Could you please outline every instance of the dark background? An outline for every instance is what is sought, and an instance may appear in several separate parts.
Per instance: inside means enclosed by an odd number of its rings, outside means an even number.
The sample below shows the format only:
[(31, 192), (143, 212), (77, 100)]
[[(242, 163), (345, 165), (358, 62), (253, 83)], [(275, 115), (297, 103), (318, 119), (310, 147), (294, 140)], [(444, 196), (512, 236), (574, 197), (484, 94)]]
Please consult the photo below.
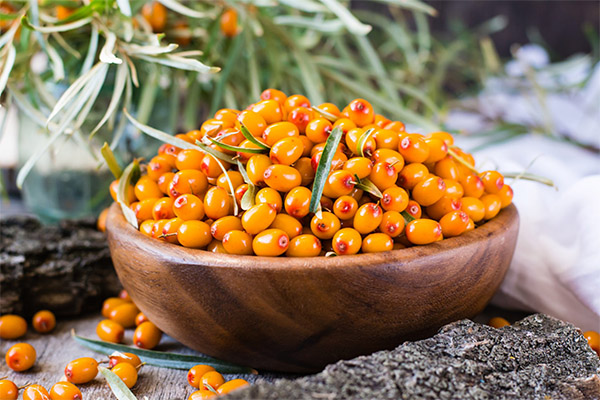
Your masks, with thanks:
[[(597, 37), (600, 26), (600, 1), (596, 0), (583, 1), (575, 0), (518, 1), (514, 0), (474, 0), (470, 1), (456, 0), (425, 0), (438, 11), (438, 16), (429, 19), (430, 25), (435, 32), (452, 35), (452, 25), (458, 21), (469, 28), (473, 28), (498, 15), (503, 15), (508, 18), (508, 26), (503, 30), (491, 36), (501, 57), (509, 57), (511, 44), (540, 43), (539, 38), (541, 37), (550, 51), (552, 59), (559, 60), (579, 52), (592, 53), (592, 45), (584, 33), (584, 27), (594, 30)], [(367, 0), (352, 0), (352, 7), (382, 10), (386, 7), (380, 3)]]

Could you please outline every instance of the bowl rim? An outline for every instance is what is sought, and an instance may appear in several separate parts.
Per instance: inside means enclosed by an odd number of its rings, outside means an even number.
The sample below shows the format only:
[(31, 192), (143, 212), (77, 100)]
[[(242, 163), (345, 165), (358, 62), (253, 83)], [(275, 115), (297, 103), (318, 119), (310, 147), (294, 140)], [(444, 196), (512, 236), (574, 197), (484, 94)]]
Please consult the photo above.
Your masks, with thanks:
[(458, 236), (445, 239), (428, 245), (418, 246), (378, 253), (364, 253), (352, 255), (329, 257), (320, 256), (314, 257), (269, 257), (215, 253), (200, 249), (186, 248), (180, 245), (158, 240), (144, 235), (126, 221), (118, 204), (113, 202), (107, 216), (106, 230), (110, 244), (113, 240), (133, 244), (141, 250), (159, 259), (167, 257), (177, 261), (181, 264), (199, 264), (207, 266), (260, 269), (321, 268), (346, 268), (351, 266), (364, 267), (393, 261), (399, 263), (436, 255), (449, 250), (455, 250), (463, 246), (472, 245), (487, 241), (494, 237), (501, 236), (519, 222), (518, 212), (514, 204), (502, 209), (498, 215), (471, 231)]

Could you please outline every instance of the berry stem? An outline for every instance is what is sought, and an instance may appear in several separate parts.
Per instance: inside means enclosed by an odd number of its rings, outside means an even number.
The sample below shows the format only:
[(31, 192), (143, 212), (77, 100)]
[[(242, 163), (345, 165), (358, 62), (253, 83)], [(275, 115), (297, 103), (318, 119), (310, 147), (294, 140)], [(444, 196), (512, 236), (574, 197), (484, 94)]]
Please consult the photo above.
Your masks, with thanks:
[(472, 166), (467, 162), (458, 154), (451, 148), (448, 148), (448, 152), (452, 157), (465, 166), (472, 171), (477, 174), (479, 174), (479, 172)]
[(526, 180), (537, 182), (554, 188), (558, 191), (558, 188), (551, 179), (537, 175), (523, 172), (521, 173), (501, 173), (506, 178), (513, 178), (515, 182), (521, 179)]

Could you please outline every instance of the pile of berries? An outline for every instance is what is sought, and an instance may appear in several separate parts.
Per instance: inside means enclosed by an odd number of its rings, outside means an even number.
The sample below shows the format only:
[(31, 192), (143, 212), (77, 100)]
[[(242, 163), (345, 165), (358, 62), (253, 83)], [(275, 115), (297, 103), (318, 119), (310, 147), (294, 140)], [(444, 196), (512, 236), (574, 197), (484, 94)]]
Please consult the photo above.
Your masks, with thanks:
[(234, 379), (229, 381), (225, 381), (224, 377), (211, 366), (200, 364), (193, 367), (188, 371), (187, 378), (188, 382), (193, 388), (198, 389), (191, 394), (188, 398), (188, 400), (200, 400), (226, 394), (238, 389), (250, 385), (245, 379)]
[[(473, 157), (454, 145), (453, 137), (444, 131), (424, 135), (406, 132), (404, 124), (375, 113), (370, 103), (357, 98), (340, 111), (334, 104), (326, 103), (313, 107), (303, 95), (287, 96), (279, 90), (269, 89), (262, 93), (261, 100), (244, 110), (221, 109), (199, 129), (175, 136), (186, 142), (203, 144), (230, 157), (230, 163), (199, 147), (180, 148), (171, 144), (164, 144), (146, 166), (146, 173), (127, 189), (125, 196), (136, 216), (142, 234), (187, 247), (223, 253), (242, 255), (305, 257), (379, 252), (426, 244), (459, 235), (494, 217), (512, 201), (513, 193), (498, 171), (476, 172)], [(317, 183), (321, 157), (330, 151), (334, 155), (326, 168), (319, 211), (310, 209), (311, 197)], [(344, 134), (336, 149), (327, 149), (329, 135), (338, 127)], [(115, 201), (118, 181), (114, 181), (110, 188)]]

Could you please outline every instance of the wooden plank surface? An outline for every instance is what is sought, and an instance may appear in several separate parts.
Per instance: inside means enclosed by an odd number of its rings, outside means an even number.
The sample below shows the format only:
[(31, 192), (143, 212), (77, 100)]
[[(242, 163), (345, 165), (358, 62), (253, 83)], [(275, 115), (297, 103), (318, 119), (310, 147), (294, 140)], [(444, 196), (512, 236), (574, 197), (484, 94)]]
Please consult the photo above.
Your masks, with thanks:
[[(93, 357), (97, 360), (108, 360), (107, 356), (99, 354), (80, 345), (71, 338), (71, 330), (74, 329), (78, 335), (89, 338), (98, 339), (95, 330), (97, 323), (102, 319), (101, 315), (97, 314), (74, 320), (58, 321), (56, 329), (50, 333), (45, 335), (37, 334), (30, 325), (27, 334), (22, 338), (15, 340), (1, 340), (0, 349), (3, 356), (12, 345), (19, 342), (26, 342), (30, 344), (36, 349), (37, 357), (36, 363), (31, 370), (23, 372), (15, 372), (9, 369), (3, 359), (0, 363), (0, 377), (6, 376), (16, 384), (20, 386), (30, 383), (40, 384), (49, 390), (53, 384), (63, 379), (64, 375), (64, 369), (69, 362), (80, 357)], [(179, 400), (186, 399), (195, 389), (188, 384), (186, 379), (187, 371), (161, 368), (145, 365), (140, 369), (139, 380), (131, 391), (141, 400), (145, 398), (150, 399)], [(85, 399), (104, 400), (115, 398), (100, 373), (96, 378), (88, 384), (78, 385)], [(168, 351), (189, 354), (200, 354), (189, 349), (167, 336), (163, 336), (160, 344), (155, 350)], [(284, 375), (264, 374), (257, 375), (224, 375), (225, 379), (243, 378), (252, 383), (261, 380), (271, 380)], [(125, 344), (132, 345), (133, 329), (127, 329), (124, 340)]]

